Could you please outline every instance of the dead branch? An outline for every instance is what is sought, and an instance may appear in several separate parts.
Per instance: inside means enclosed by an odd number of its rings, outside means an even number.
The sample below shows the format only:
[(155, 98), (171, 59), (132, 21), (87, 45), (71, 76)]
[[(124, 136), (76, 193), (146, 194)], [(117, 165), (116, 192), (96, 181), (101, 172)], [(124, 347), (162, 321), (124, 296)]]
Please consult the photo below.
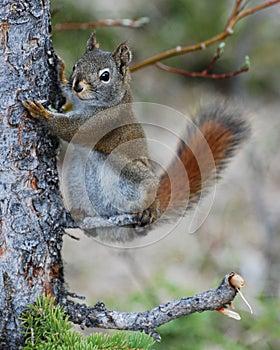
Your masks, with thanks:
[(78, 22), (68, 23), (59, 23), (54, 26), (53, 29), (52, 33), (58, 32), (59, 31), (78, 30), (82, 30), (89, 29), (95, 27), (119, 27), (138, 28), (143, 26), (149, 22), (149, 19), (146, 17), (139, 17), (141, 18), (133, 19), (104, 19), (96, 21), (89, 22), (83, 23)]
[(70, 320), (71, 321), (84, 327), (98, 327), (106, 329), (112, 329), (136, 331), (142, 331), (152, 336), (156, 340), (160, 342), (161, 338), (156, 328), (177, 318), (197, 312), (201, 312), (211, 310), (215, 310), (221, 312), (230, 317), (240, 319), (239, 315), (235, 312), (228, 310), (240, 288), (244, 286), (245, 282), (242, 277), (233, 272), (226, 275), (218, 287), (190, 297), (186, 297), (178, 300), (171, 301), (165, 304), (160, 305), (150, 310), (142, 312), (121, 312), (107, 309), (103, 302), (98, 302), (93, 308), (84, 304), (78, 304), (66, 298), (60, 302), (65, 308)]

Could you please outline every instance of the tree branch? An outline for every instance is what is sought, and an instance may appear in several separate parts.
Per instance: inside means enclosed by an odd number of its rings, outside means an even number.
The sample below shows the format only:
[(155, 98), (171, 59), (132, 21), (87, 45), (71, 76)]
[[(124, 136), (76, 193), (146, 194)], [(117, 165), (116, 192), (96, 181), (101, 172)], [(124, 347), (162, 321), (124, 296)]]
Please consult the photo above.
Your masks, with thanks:
[[(103, 302), (98, 302), (93, 308), (84, 304), (78, 304), (65, 298), (60, 304), (64, 306), (69, 317), (69, 320), (84, 327), (100, 327), (106, 329), (112, 329), (138, 331), (142, 331), (152, 336), (155, 340), (160, 341), (161, 337), (157, 332), (156, 328), (177, 318), (197, 312), (201, 312), (209, 310), (216, 310), (236, 319), (240, 318), (238, 314), (228, 309), (240, 288), (244, 286), (245, 282), (242, 277), (233, 272), (226, 275), (219, 286), (215, 289), (210, 290), (190, 297), (186, 297), (179, 300), (175, 300), (158, 306), (150, 310), (142, 312), (122, 312), (111, 310), (107, 310)], [(237, 314), (237, 317), (232, 316)]]
[(89, 22), (83, 23), (76, 22), (70, 23), (59, 23), (54, 26), (53, 29), (52, 33), (59, 32), (57, 31), (79, 30), (83, 30), (95, 27), (109, 27), (113, 26), (115, 27), (119, 27), (138, 28), (143, 26), (149, 22), (149, 19), (146, 17), (139, 17), (141, 18), (133, 19), (104, 19), (96, 21)]
[(131, 72), (138, 70), (145, 67), (156, 63), (161, 60), (191, 52), (205, 49), (209, 46), (213, 44), (218, 42), (223, 41), (233, 34), (234, 32), (233, 30), (238, 21), (242, 20), (241, 19), (261, 10), (274, 5), (280, 3), (280, 0), (275, 0), (267, 1), (259, 5), (243, 11), (244, 0), (236, 0), (234, 8), (231, 14), (223, 31), (213, 37), (199, 43), (193, 45), (187, 46), (177, 46), (177, 47), (158, 54), (133, 65), (130, 68)]
[(222, 55), (224, 46), (226, 44), (222, 43), (221, 43), (217, 49), (216, 53), (213, 58), (209, 65), (201, 72), (193, 72), (184, 70), (166, 65), (160, 62), (156, 62), (156, 67), (165, 71), (179, 74), (192, 77), (196, 77), (207, 78), (215, 80), (230, 78), (236, 76), (240, 74), (248, 71), (250, 67), (250, 60), (248, 56), (245, 57), (245, 63), (241, 68), (230, 73), (217, 74), (211, 73), (215, 65)]
[(187, 76), (194, 77), (206, 78), (215, 80), (231, 78), (243, 73), (247, 72), (249, 69), (249, 65), (245, 65), (241, 68), (230, 73), (224, 73), (220, 74), (210, 73), (208, 67), (204, 70), (201, 72), (193, 72), (184, 70), (166, 65), (160, 62), (157, 62), (156, 65), (159, 69), (172, 73), (175, 73)]

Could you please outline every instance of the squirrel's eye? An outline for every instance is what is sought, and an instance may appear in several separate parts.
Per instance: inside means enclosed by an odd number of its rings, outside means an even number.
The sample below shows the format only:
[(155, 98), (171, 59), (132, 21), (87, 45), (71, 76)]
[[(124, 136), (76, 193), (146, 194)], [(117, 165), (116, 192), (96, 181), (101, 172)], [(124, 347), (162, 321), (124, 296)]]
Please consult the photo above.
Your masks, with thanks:
[(99, 78), (102, 82), (107, 83), (109, 83), (111, 77), (110, 76), (110, 70), (107, 68), (100, 70), (99, 73)]

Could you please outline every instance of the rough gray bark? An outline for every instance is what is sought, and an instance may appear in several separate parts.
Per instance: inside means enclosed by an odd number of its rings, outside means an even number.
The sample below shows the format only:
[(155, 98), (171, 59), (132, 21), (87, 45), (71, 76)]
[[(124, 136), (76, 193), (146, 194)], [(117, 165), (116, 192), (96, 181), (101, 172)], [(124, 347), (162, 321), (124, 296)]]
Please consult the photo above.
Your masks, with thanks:
[(19, 316), (28, 303), (35, 301), (36, 295), (47, 293), (59, 295), (63, 284), (63, 273), (60, 253), (62, 245), (62, 217), (63, 209), (58, 187), (58, 178), (55, 161), (57, 140), (52, 137), (37, 123), (26, 118), (27, 114), (22, 106), (21, 102), (30, 99), (49, 100), (59, 105), (57, 77), (54, 67), (56, 58), (54, 54), (50, 37), (50, 20), (49, 1), (34, 0), (30, 1), (22, 1), (2, 0), (0, 7), (0, 145), (0, 337), (0, 349), (17, 349), (22, 342), (20, 331)]

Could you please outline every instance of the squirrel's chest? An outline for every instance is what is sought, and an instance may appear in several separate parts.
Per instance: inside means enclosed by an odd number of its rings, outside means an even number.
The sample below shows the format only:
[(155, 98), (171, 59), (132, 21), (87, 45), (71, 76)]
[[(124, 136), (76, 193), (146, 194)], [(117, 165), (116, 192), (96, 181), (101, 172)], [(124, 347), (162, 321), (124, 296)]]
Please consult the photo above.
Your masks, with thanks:
[(87, 216), (97, 216), (108, 217), (130, 211), (135, 203), (142, 208), (141, 202), (147, 199), (143, 197), (143, 189), (139, 192), (139, 185), (134, 182), (131, 174), (123, 171), (126, 167), (127, 159), (118, 153), (113, 152), (107, 155), (95, 150), (91, 150), (83, 147), (75, 146), (67, 160), (67, 170), (64, 177), (66, 181), (68, 207), (82, 211)]

